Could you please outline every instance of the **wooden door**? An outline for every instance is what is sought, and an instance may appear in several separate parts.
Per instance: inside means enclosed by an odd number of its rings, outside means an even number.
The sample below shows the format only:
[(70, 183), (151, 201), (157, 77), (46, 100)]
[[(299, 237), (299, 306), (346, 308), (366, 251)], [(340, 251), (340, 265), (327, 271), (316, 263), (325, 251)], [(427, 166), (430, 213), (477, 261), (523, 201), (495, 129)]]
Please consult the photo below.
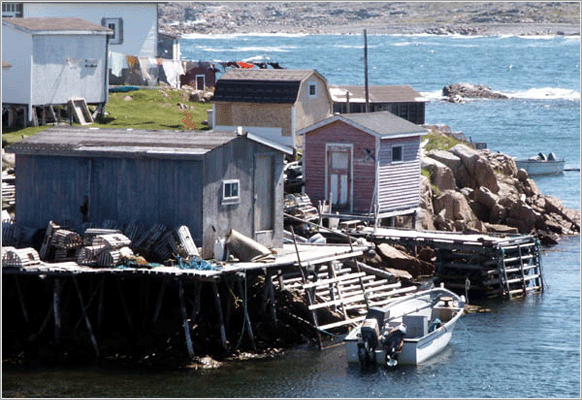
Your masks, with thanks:
[(352, 185), (352, 149), (351, 145), (328, 145), (327, 150), (327, 180), (326, 197), (335, 209), (351, 211)]
[(267, 231), (273, 231), (274, 223), (275, 185), (274, 178), (273, 161), (274, 157), (271, 155), (256, 155), (255, 160), (254, 189), (255, 187), (254, 200), (254, 218), (255, 238), (258, 232)]

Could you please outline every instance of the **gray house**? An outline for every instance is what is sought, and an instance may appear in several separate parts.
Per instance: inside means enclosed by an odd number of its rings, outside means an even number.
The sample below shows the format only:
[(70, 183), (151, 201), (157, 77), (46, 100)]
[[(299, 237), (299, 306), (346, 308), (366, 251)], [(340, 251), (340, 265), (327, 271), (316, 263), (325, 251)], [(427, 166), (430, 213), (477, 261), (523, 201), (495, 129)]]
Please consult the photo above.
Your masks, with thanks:
[(49, 220), (57, 222), (67, 220), (77, 225), (87, 222), (99, 222), (109, 219), (128, 224), (133, 218), (146, 226), (161, 223), (169, 227), (187, 225), (197, 245), (203, 248), (203, 257), (210, 257), (216, 236), (224, 236), (229, 229), (233, 228), (267, 246), (281, 246), (283, 231), (283, 153), (292, 154), (291, 149), (242, 131), (215, 131), (187, 132), (55, 127), (18, 142), (6, 149), (16, 154), (16, 223), (33, 228), (45, 228)]

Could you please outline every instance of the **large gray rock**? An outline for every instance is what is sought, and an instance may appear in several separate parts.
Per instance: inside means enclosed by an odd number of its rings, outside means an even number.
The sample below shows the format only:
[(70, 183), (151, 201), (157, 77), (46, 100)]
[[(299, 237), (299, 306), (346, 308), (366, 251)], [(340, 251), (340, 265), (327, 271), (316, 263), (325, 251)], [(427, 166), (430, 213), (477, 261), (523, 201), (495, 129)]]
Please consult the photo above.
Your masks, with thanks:
[(431, 231), (436, 230), (436, 228), (433, 222), (433, 213), (425, 209), (421, 208), (416, 214), (416, 218), (415, 229), (420, 230), (427, 230)]
[(432, 150), (427, 153), (427, 156), (431, 158), (440, 162), (448, 167), (456, 174), (456, 172), (462, 164), (460, 158), (452, 153), (448, 151), (442, 150)]
[(464, 176), (462, 169), (459, 169), (456, 177), (459, 182), (464, 182), (464, 186), (474, 185), (484, 186), (491, 190), (492, 192), (497, 193), (499, 188), (495, 174), (492, 168), (485, 158), (480, 156), (479, 152), (463, 144), (457, 144), (450, 149), (450, 152), (459, 157), (463, 166), (468, 174), (468, 176)]
[(455, 84), (447, 85), (442, 89), (443, 96), (452, 97), (459, 96), (463, 98), (478, 98), (501, 99), (507, 99), (508, 97), (501, 93), (493, 91), (492, 89), (485, 85), (477, 85), (465, 83), (457, 83)]
[(420, 207), (425, 210), (431, 214), (435, 211), (434, 210), (432, 202), (432, 198), (433, 194), (431, 184), (429, 180), (425, 175), (421, 175), (421, 202)]
[(520, 201), (513, 204), (509, 211), (509, 215), (507, 219), (507, 225), (512, 226), (517, 228), (520, 233), (530, 233), (534, 230), (536, 222), (538, 216), (532, 208), (528, 205)]
[(480, 186), (473, 191), (473, 200), (478, 203), (482, 204), (490, 210), (492, 209), (499, 199), (497, 195), (491, 192), (488, 188), (483, 186)]
[(441, 192), (445, 190), (454, 190), (456, 187), (456, 182), (453, 171), (449, 167), (437, 160), (429, 157), (421, 158), (421, 167), (430, 171), (431, 173), (432, 182)]
[(433, 203), (436, 214), (440, 214), (446, 220), (454, 221), (459, 220), (467, 222), (473, 221), (475, 218), (466, 198), (460, 193), (452, 190), (447, 190), (435, 199)]

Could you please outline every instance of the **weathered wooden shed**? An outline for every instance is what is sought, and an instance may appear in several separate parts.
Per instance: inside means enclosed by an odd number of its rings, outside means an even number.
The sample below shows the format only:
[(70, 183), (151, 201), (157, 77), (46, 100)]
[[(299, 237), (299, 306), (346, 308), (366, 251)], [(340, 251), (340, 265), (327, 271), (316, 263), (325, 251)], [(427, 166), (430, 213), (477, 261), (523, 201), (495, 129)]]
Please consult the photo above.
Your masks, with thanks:
[(2, 105), (26, 106), (28, 110), (26, 121), (33, 121), (33, 108), (41, 106), (64, 105), (74, 98), (82, 98), (89, 104), (104, 104), (108, 100), (107, 61), (108, 38), (114, 31), (78, 18), (2, 18), (2, 58), (14, 66), (2, 71)]
[[(383, 111), (389, 111), (398, 116), (416, 124), (425, 124), (425, 104), (428, 100), (417, 91), (408, 85), (370, 85), (368, 99), (369, 97), (370, 112)], [(334, 113), (360, 113), (365, 112), (365, 86), (336, 86), (330, 86), (330, 92), (333, 102), (333, 109)]]
[(230, 69), (217, 81), (213, 101), (213, 128), (218, 129), (230, 129), (234, 126), (243, 126), (253, 132), (277, 141), (288, 146), (301, 147), (301, 143), (296, 136), (296, 131), (322, 120), (331, 115), (332, 104), (326, 79), (315, 70), (259, 69)]
[(115, 220), (123, 224), (135, 220), (146, 226), (161, 223), (170, 228), (182, 225), (188, 226), (197, 245), (203, 247), (203, 256), (210, 257), (216, 236), (223, 236), (232, 228), (268, 246), (281, 246), (283, 234), (283, 154), (292, 150), (247, 133), (227, 131), (181, 132), (62, 127), (55, 127), (13, 144), (6, 151), (15, 153), (17, 182), (15, 220), (17, 224), (37, 229), (46, 227), (48, 221), (70, 221), (74, 227), (86, 222), (101, 222), (105, 220)]
[(300, 131), (299, 134), (304, 135), (305, 148), (304, 152), (305, 190), (313, 202), (324, 201), (332, 204), (333, 212), (337, 211), (348, 217), (355, 216), (359, 218), (380, 219), (398, 215), (413, 214), (420, 205), (420, 137), (427, 133), (425, 129), (409, 122), (386, 111), (381, 112), (335, 115)]

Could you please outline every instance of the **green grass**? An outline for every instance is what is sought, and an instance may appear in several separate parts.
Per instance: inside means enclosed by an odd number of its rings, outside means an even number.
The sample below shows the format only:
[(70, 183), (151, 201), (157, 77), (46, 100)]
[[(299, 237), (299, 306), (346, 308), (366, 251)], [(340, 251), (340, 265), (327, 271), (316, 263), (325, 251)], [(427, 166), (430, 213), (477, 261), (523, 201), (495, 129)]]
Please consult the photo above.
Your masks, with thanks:
[[(109, 101), (105, 107), (105, 112), (109, 114), (99, 119), (90, 126), (103, 128), (169, 130), (205, 130), (210, 128), (206, 125), (201, 122), (207, 120), (207, 110), (212, 108), (211, 103), (190, 102), (186, 92), (163, 89), (169, 97), (164, 97), (159, 89), (141, 89), (136, 91), (126, 92), (115, 92), (109, 93)], [(24, 128), (20, 127), (2, 128), (2, 146), (8, 145), (51, 127), (51, 125)], [(177, 103), (195, 107), (194, 109), (182, 110), (178, 108)], [(126, 96), (131, 96), (131, 100), (125, 100)], [(90, 107), (93, 112), (95, 107)]]
[(426, 151), (435, 150), (448, 150), (457, 144), (461, 143), (465, 143), (454, 138), (450, 136), (438, 132), (432, 129), (424, 138), (430, 140), (425, 147)]

